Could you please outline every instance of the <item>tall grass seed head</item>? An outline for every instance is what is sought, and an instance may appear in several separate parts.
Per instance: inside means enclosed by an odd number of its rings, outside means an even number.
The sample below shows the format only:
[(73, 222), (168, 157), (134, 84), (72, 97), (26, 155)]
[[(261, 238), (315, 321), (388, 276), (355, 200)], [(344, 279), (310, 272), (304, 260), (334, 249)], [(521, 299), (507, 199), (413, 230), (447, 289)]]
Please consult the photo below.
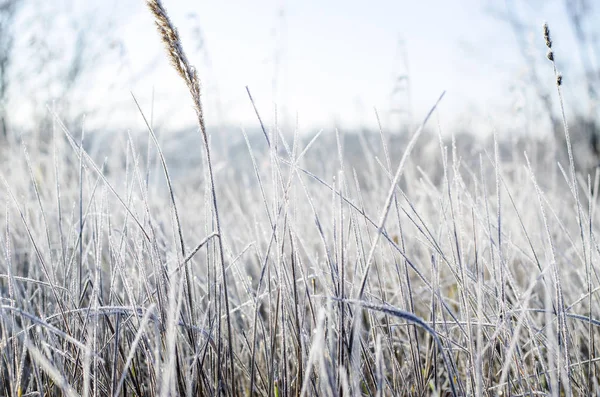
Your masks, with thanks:
[(544, 23), (543, 28), (544, 40), (545, 38), (546, 45), (549, 49), (552, 48), (552, 41), (550, 37), (550, 33), (549, 28), (547, 23)]

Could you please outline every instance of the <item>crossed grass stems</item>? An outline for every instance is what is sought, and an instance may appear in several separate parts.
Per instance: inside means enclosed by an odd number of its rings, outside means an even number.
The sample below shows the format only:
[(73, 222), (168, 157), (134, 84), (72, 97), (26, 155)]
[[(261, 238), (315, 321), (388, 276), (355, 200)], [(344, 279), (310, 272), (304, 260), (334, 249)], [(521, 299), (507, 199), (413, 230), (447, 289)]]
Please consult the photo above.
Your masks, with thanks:
[[(233, 360), (233, 349), (231, 324), (223, 249), (216, 192), (212, 165), (211, 160), (209, 139), (204, 122), (200, 83), (196, 70), (189, 62), (183, 48), (176, 28), (170, 19), (160, 0), (148, 0), (147, 4), (155, 18), (155, 23), (166, 49), (172, 65), (186, 84), (192, 97), (199, 127), (205, 147), (206, 161), (208, 169), (208, 177), (211, 191), (219, 252), (219, 260), (221, 264), (221, 275), (224, 289), (225, 311), (229, 351), (231, 382), (235, 381), (235, 368)], [(384, 231), (383, 226), (379, 226), (369, 254), (356, 301), (342, 298), (333, 298), (343, 303), (350, 303), (370, 309), (387, 313), (423, 327), (434, 339), (440, 351), (444, 352), (443, 346), (435, 331), (428, 326), (425, 321), (410, 313), (389, 307), (375, 305), (361, 301), (364, 293), (370, 268), (378, 241)], [(386, 201), (385, 208), (377, 224), (384, 225), (390, 210), (395, 188), (402, 174), (403, 166), (426, 123), (442, 98), (442, 94), (421, 125), (411, 140), (396, 172)], [(186, 256), (182, 233), (175, 201), (171, 186), (169, 186), (174, 214), (177, 223), (180, 239), (182, 256)], [(188, 283), (188, 295), (190, 323), (193, 319), (190, 279), (189, 271), (186, 266), (186, 279)], [(251, 362), (251, 380), (250, 393), (254, 391), (254, 362)], [(453, 396), (457, 394), (454, 379), (450, 376), (450, 384)], [(442, 353), (445, 365), (451, 374), (452, 369), (446, 356)], [(271, 146), (271, 142), (259, 116), (268, 145)], [(254, 107), (254, 103), (248, 88), (248, 93)], [(151, 130), (151, 126), (147, 123), (148, 129)]]

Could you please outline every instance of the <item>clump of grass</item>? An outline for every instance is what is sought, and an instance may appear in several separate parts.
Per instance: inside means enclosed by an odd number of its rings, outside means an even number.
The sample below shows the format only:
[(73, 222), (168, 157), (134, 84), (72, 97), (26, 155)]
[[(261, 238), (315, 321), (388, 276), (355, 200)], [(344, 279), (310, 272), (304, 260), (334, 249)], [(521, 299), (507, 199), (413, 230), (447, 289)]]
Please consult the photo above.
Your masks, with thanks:
[[(205, 153), (204, 168), (196, 170), (203, 185), (172, 177), (155, 133), (143, 117), (149, 134), (143, 147), (133, 135), (122, 138), (108, 160), (95, 161), (54, 113), (53, 143), (46, 148), (39, 142), (7, 142), (8, 152), (0, 158), (5, 208), (0, 218), (4, 231), (0, 237), (3, 253), (0, 263), (0, 395), (41, 395), (181, 396), (246, 395), (277, 396), (338, 395), (594, 395), (600, 391), (598, 350), (600, 318), (596, 205), (598, 194), (589, 177), (583, 187), (573, 161), (567, 123), (563, 123), (570, 159), (568, 172), (554, 162), (554, 152), (532, 160), (515, 152), (506, 159), (494, 134), (493, 154), (482, 153), (476, 161), (464, 162), (455, 142), (439, 134), (437, 159), (442, 175), (433, 175), (424, 168), (428, 160), (415, 144), (438, 104), (434, 106), (405, 148), (388, 147), (384, 127), (379, 133), (381, 149), (363, 146), (364, 160), (349, 162), (343, 147), (348, 138), (336, 130), (334, 143), (321, 148), (328, 156), (315, 161), (314, 148), (323, 136), (317, 133), (308, 143), (296, 134), (291, 139), (275, 126), (265, 127), (253, 98), (249, 97), (265, 137), (269, 160), (261, 163), (249, 138), (245, 135), (250, 166), (234, 178), (224, 172), (216, 184), (209, 136), (204, 125), (200, 80), (183, 51), (181, 41), (160, 0), (147, 2), (174, 67), (191, 92)], [(139, 149), (154, 143), (164, 178), (151, 189), (148, 175), (155, 165), (140, 160)], [(556, 58), (547, 26), (543, 31), (552, 62)], [(558, 167), (564, 179), (556, 183), (549, 174)]]

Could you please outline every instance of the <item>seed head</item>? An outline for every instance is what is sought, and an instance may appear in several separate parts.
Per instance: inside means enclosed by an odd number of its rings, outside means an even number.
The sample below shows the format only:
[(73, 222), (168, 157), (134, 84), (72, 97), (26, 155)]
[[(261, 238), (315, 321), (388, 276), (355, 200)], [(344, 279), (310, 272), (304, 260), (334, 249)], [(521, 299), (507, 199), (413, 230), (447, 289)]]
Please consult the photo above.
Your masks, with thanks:
[(547, 57), (550, 61), (554, 61), (554, 57), (552, 49), (551, 51), (550, 49), (547, 53)]
[(556, 84), (559, 86), (563, 85), (562, 84), (562, 80), (563, 80), (562, 74), (558, 73), (560, 74), (557, 74), (556, 79)]
[(544, 40), (545, 38), (546, 45), (549, 49), (552, 48), (552, 41), (550, 37), (550, 33), (549, 28), (547, 23), (544, 23), (543, 28)]

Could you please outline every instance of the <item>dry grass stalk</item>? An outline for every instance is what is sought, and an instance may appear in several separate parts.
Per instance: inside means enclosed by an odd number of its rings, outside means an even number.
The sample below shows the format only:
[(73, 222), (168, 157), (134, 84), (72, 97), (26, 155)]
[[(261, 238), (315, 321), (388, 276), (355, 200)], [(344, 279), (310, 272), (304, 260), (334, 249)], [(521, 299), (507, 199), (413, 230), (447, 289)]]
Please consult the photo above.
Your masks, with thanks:
[(196, 70), (189, 62), (185, 54), (177, 29), (170, 19), (160, 0), (147, 0), (147, 4), (155, 18), (155, 22), (173, 66), (187, 85), (193, 100), (198, 122), (201, 132), (205, 147), (209, 181), (211, 190), (214, 218), (218, 236), (218, 245), (219, 261), (221, 265), (221, 272), (225, 305), (225, 316), (227, 324), (227, 330), (229, 361), (229, 373), (231, 377), (228, 383), (234, 391), (235, 371), (233, 357), (233, 346), (228, 291), (221, 229), (214, 178), (208, 134), (205, 127), (201, 97), (201, 85)]

